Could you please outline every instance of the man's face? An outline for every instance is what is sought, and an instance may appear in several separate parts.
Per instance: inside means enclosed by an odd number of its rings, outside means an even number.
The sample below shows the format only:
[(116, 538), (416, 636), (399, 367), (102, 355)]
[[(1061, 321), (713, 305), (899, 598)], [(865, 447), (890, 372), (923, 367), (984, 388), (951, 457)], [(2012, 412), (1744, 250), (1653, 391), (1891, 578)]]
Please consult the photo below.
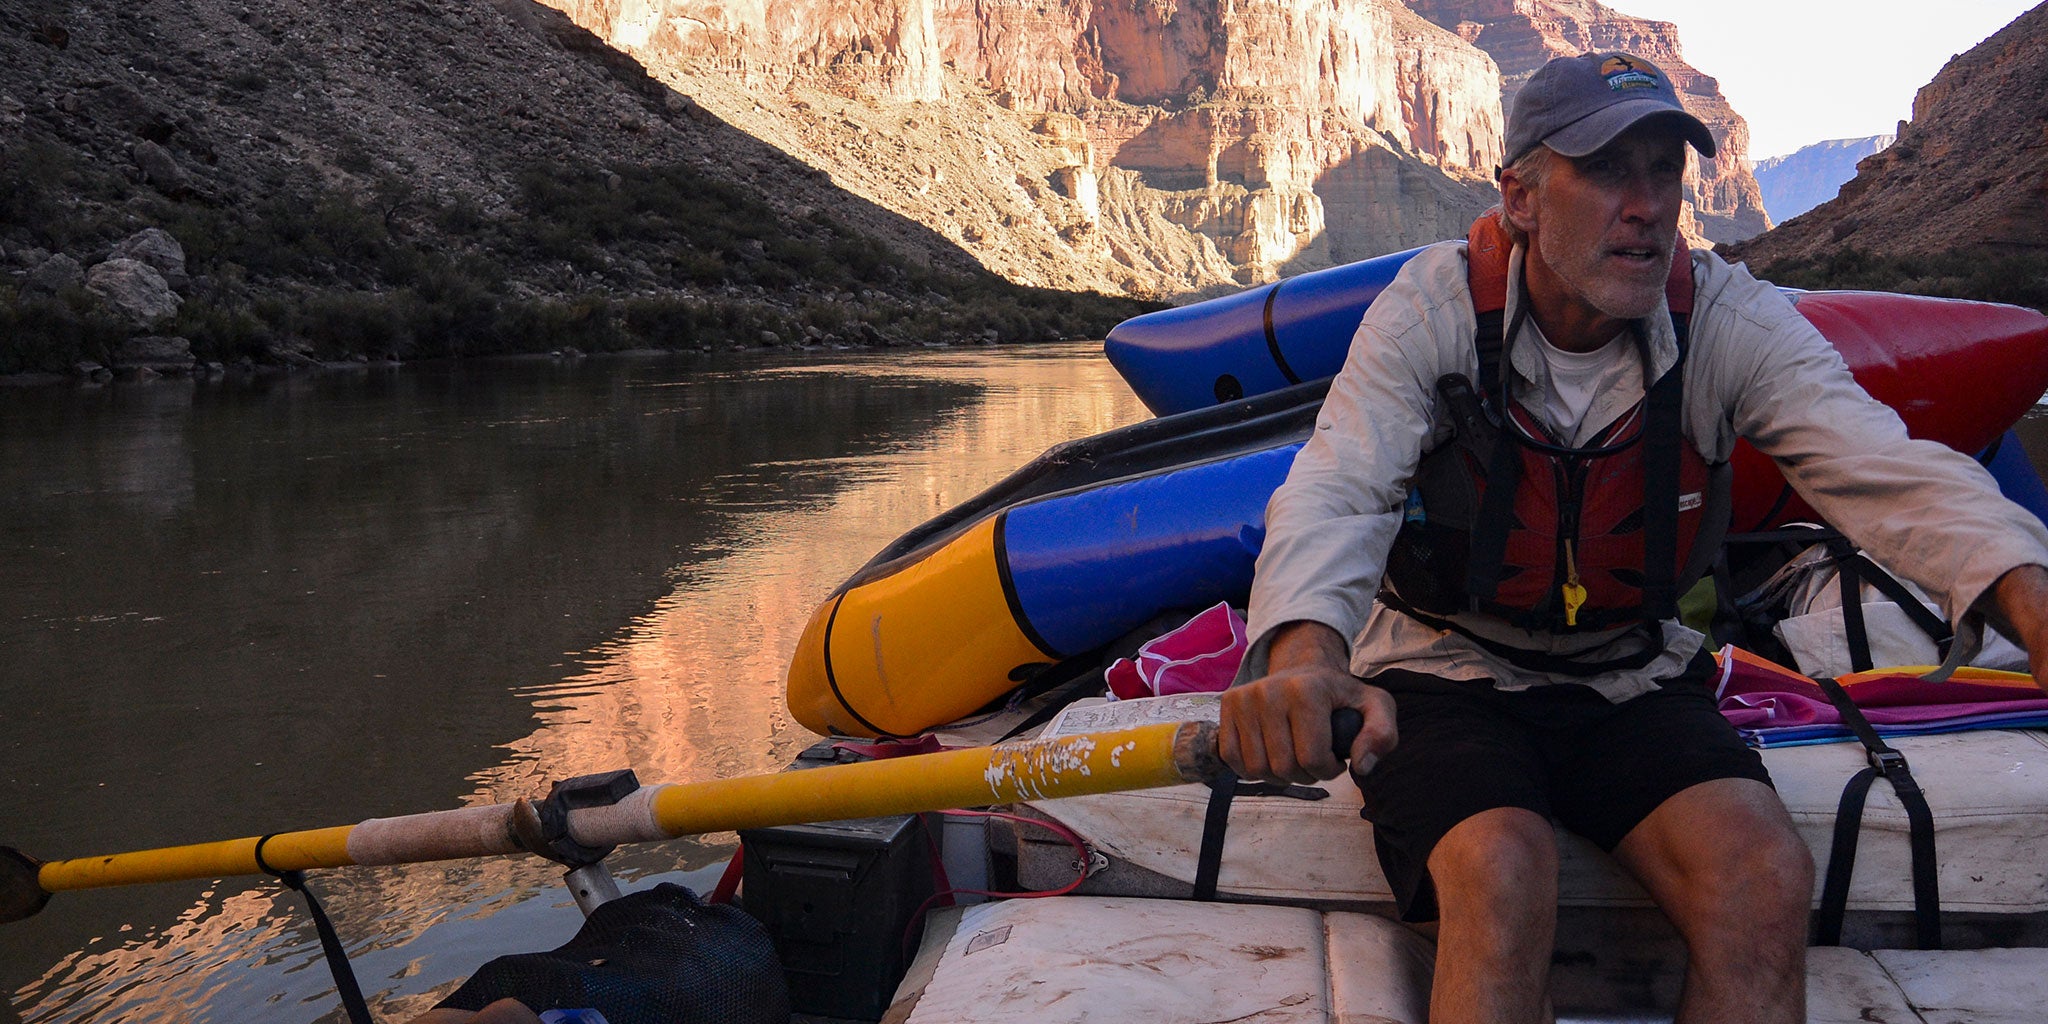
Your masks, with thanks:
[(1531, 192), (1526, 226), (1538, 266), (1531, 266), (1532, 275), (1548, 270), (1569, 300), (1611, 319), (1629, 320), (1655, 312), (1669, 272), (1681, 203), (1681, 180), (1685, 165), (1685, 144), (1679, 134), (1668, 126), (1651, 123), (1637, 125), (1594, 154), (1578, 158), (1554, 157), (1541, 186)]

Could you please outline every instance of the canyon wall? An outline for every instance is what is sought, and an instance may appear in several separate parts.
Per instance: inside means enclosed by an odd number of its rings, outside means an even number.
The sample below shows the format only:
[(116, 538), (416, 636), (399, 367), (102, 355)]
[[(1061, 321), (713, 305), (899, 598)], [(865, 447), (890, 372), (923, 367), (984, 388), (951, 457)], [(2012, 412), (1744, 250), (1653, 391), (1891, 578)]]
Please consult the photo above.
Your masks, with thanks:
[(1531, 74), (1550, 58), (1596, 50), (1620, 50), (1650, 59), (1669, 74), (1689, 111), (1706, 123), (1718, 143), (1716, 159), (1695, 159), (1684, 184), (1690, 213), (1684, 226), (1695, 239), (1719, 243), (1740, 241), (1770, 228), (1759, 187), (1748, 166), (1748, 125), (1720, 93), (1718, 82), (1684, 61), (1675, 24), (1623, 15), (1591, 0), (1408, 0), (1413, 10), (1487, 52), (1499, 65), (1504, 110)]
[(546, 0), (718, 116), (828, 173), (837, 185), (940, 231), (994, 270), (1022, 283), (1171, 296), (1214, 291), (1456, 236), (1495, 197), (1490, 178), (1501, 157), (1502, 107), (1545, 59), (1591, 49), (1626, 49), (1660, 63), (1715, 135), (1722, 153), (1688, 171), (1683, 231), (1698, 243), (1741, 240), (1769, 224), (1747, 160), (1747, 126), (1720, 95), (1716, 81), (1683, 62), (1674, 25), (1621, 15), (1586, 0), (797, 0)]
[(1783, 263), (1958, 257), (1978, 265), (2014, 260), (2014, 292), (2041, 289), (2041, 262), (2048, 253), (2048, 95), (2048, 4), (2028, 11), (1966, 53), (1953, 58), (1915, 97), (1910, 121), (1901, 123), (1894, 143), (1858, 163), (1856, 176), (1831, 200), (1759, 238), (1723, 251), (1764, 271)]
[(990, 268), (1024, 283), (1169, 295), (1218, 290), (1457, 235), (1493, 198), (1489, 175), (1500, 157), (1499, 70), (1490, 57), (1392, 0), (874, 0), (848, 5), (807, 0), (547, 0), (713, 113), (829, 174), (835, 183), (952, 237)]

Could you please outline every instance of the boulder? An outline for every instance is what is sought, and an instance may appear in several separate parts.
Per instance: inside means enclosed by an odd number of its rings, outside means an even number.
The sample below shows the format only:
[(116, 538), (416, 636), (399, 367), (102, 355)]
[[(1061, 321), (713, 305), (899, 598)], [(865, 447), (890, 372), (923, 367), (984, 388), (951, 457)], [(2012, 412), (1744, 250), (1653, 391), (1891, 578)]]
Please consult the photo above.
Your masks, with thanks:
[(38, 20), (34, 29), (30, 34), (34, 40), (57, 49), (66, 49), (70, 40), (70, 34), (67, 27), (53, 17), (45, 16)]
[(21, 294), (53, 294), (65, 289), (78, 286), (84, 278), (84, 270), (79, 261), (67, 255), (60, 253), (47, 256), (28, 274), (21, 287)]
[(121, 343), (113, 353), (112, 360), (117, 368), (123, 370), (145, 369), (160, 373), (187, 373), (193, 369), (196, 362), (188, 340), (180, 337), (145, 335), (130, 338)]
[(131, 259), (147, 264), (161, 274), (174, 290), (182, 290), (189, 285), (184, 250), (175, 238), (160, 228), (150, 227), (137, 232), (117, 244), (109, 254), (109, 259)]
[(314, 355), (311, 343), (302, 339), (288, 339), (267, 345), (265, 355), (270, 363), (288, 368), (307, 368), (319, 365), (319, 361)]
[(134, 259), (116, 258), (95, 265), (85, 274), (85, 288), (100, 300), (103, 307), (137, 330), (144, 330), (175, 314), (181, 301), (159, 272), (147, 264)]
[(190, 194), (192, 190), (189, 180), (173, 155), (164, 147), (152, 141), (145, 140), (134, 145), (132, 156), (145, 181), (166, 195), (176, 197)]

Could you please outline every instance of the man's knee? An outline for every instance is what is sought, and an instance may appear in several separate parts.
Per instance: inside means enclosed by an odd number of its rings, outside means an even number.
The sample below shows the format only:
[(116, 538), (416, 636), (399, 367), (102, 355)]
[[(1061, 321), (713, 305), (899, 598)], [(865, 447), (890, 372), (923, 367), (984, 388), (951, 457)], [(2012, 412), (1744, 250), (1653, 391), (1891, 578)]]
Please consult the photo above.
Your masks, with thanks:
[(1730, 868), (1730, 877), (1724, 889), (1731, 900), (1748, 903), (1753, 908), (1767, 904), (1803, 917), (1811, 901), (1816, 866), (1811, 850), (1788, 821), (1769, 820), (1747, 831)]
[(1554, 887), (1559, 863), (1555, 836), (1547, 818), (1522, 808), (1496, 808), (1465, 819), (1443, 837), (1429, 856), (1429, 868), (1440, 890), (1456, 883), (1468, 891), (1504, 885), (1522, 887), (1537, 883), (1544, 894)]
[(1724, 852), (1721, 870), (1710, 873), (1721, 877), (1722, 887), (1735, 898), (1767, 898), (1775, 902), (1794, 901), (1803, 908), (1811, 894), (1814, 877), (1813, 856), (1774, 792), (1758, 785), (1762, 793), (1743, 803), (1741, 811), (1728, 816), (1718, 844)]
[(1765, 786), (1743, 780), (1723, 780), (1686, 791), (1665, 804), (1615, 851), (1676, 919), (1708, 934), (1722, 930), (1748, 931), (1770, 928), (1802, 932), (1814, 881), (1814, 858), (1774, 792)]

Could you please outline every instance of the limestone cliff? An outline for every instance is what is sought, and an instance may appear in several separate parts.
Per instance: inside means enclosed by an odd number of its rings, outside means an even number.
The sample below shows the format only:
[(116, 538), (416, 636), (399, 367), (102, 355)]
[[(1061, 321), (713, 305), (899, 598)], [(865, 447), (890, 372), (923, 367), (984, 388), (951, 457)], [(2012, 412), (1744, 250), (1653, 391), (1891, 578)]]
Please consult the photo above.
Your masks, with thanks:
[(1502, 69), (1502, 105), (1507, 106), (1531, 74), (1550, 58), (1601, 49), (1631, 52), (1655, 62), (1670, 75), (1690, 111), (1706, 123), (1717, 141), (1717, 158), (1695, 160), (1684, 185), (1690, 214), (1683, 226), (1690, 236), (1712, 242), (1735, 242), (1770, 228), (1760, 190), (1748, 166), (1748, 125), (1720, 93), (1717, 81), (1684, 61), (1675, 24), (1623, 15), (1591, 0), (1407, 0), (1412, 9), (1489, 53)]
[(1454, 236), (1493, 197), (1488, 177), (1500, 154), (1499, 72), (1490, 57), (1391, 0), (981, 0), (872, 0), (851, 4), (801, 0), (547, 0), (721, 117), (831, 175), (836, 184), (953, 237), (989, 267), (1019, 282), (1169, 295), (1222, 288)]
[(2031, 261), (2038, 290), (2040, 261), (2048, 255), (2048, 90), (2048, 4), (2024, 14), (1968, 52), (1951, 60), (1915, 97), (1911, 121), (1901, 123), (1895, 143), (1860, 162), (1854, 179), (1842, 187), (1838, 197), (1729, 252), (1762, 268), (1791, 261), (1821, 262), (1850, 253), (1885, 259), (1956, 256), (1978, 263), (2001, 259)]

